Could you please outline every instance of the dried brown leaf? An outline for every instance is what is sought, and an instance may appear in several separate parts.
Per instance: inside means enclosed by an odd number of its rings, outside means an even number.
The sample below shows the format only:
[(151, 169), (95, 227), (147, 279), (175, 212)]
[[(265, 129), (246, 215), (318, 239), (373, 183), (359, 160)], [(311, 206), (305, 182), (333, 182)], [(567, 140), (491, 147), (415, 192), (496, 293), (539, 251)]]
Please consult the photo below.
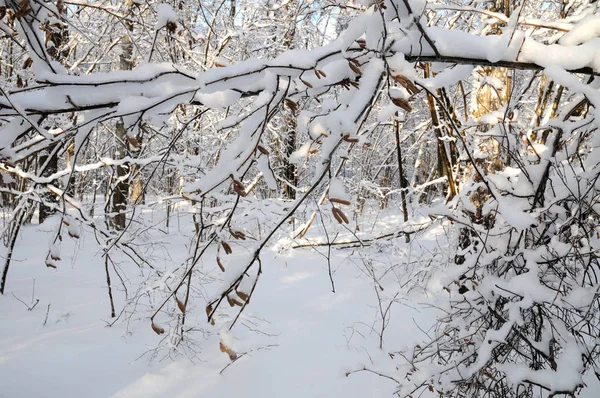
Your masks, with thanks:
[(219, 257), (217, 257), (216, 260), (218, 266), (222, 272), (225, 272), (225, 269)]
[(186, 308), (185, 304), (176, 297), (175, 298), (176, 302), (179, 309), (182, 313), (184, 313), (186, 312)]
[(220, 344), (220, 348), (221, 352), (227, 353), (229, 356), (230, 360), (234, 360), (237, 359), (237, 354), (231, 349), (227, 346), (221, 341)]
[(161, 335), (165, 333), (165, 330), (161, 327), (155, 324), (154, 321), (151, 321), (151, 326), (155, 333), (159, 335)]
[(231, 254), (232, 252), (231, 246), (226, 242), (224, 241), (222, 241), (221, 244), (223, 248), (224, 249), (226, 254)]
[(338, 209), (334, 208), (332, 209), (332, 213), (334, 217), (339, 224), (343, 224), (343, 220), (336, 211)]
[(246, 235), (241, 231), (237, 231), (230, 228), (229, 227), (229, 231), (232, 236), (236, 239), (241, 240), (246, 240)]
[(239, 195), (243, 197), (245, 197), (247, 194), (245, 187), (240, 181), (233, 179), (233, 188), (235, 192)]
[(136, 148), (137, 148), (138, 144), (138, 142), (136, 138), (134, 137), (126, 136), (126, 141), (129, 143), (131, 147)]
[(244, 302), (248, 300), (249, 296), (248, 294), (242, 291), (236, 290), (236, 293)]
[(351, 62), (348, 63), (348, 64), (351, 70), (358, 75), (362, 75), (362, 71), (356, 65)]
[(284, 99), (284, 104), (288, 107), (294, 112), (297, 112), (298, 108), (298, 104), (294, 101), (288, 98)]
[(337, 203), (345, 205), (349, 205), (352, 203), (349, 201), (344, 199), (334, 198), (329, 198), (329, 201), (335, 203)]
[(408, 102), (409, 101), (399, 98), (392, 98), (392, 103), (398, 107), (406, 111), (407, 112), (411, 112), (412, 110), (412, 108)]
[(350, 222), (349, 221), (345, 214), (338, 208), (334, 208), (336, 207), (332, 208), (332, 213), (333, 211), (334, 216), (339, 223), (344, 223), (348, 224)]
[(415, 86), (411, 80), (404, 76), (399, 74), (395, 74), (397, 75), (391, 75), (392, 79), (399, 83), (402, 86), (412, 95), (414, 95), (420, 92), (420, 89), (419, 89)]
[(300, 78), (300, 79), (304, 85), (305, 84), (307, 87), (312, 88), (313, 88), (313, 85), (304, 80), (305, 79)]
[(349, 220), (346, 215), (345, 215), (341, 209), (337, 208), (336, 209), (338, 212), (343, 221), (347, 224), (349, 224)]

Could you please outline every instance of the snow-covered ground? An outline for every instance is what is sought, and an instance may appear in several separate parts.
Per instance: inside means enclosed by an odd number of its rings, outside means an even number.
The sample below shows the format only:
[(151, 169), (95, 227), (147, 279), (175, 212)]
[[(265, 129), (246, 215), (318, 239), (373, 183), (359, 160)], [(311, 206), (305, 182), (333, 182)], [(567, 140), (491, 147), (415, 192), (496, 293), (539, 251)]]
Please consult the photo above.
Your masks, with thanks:
[[(111, 327), (106, 326), (111, 322), (104, 263), (92, 234), (83, 234), (80, 240), (64, 239), (58, 270), (47, 268), (43, 262), (55, 229), (51, 222), (25, 227), (17, 247), (5, 295), (0, 297), (0, 398), (37, 397), (121, 397), (302, 397), (391, 397), (397, 385), (391, 380), (363, 371), (346, 376), (347, 372), (361, 369), (365, 365), (372, 369), (393, 369), (390, 353), (425, 337), (416, 325), (426, 328), (434, 317), (433, 312), (414, 309), (416, 299), (399, 296), (399, 302), (391, 307), (391, 323), (385, 328), (383, 350), (379, 348), (382, 321), (373, 279), (368, 275), (357, 252), (350, 249), (332, 251), (331, 264), (336, 293), (332, 293), (326, 258), (312, 249), (268, 250), (262, 255), (263, 273), (251, 303), (232, 332), (234, 349), (240, 357), (233, 363), (219, 349), (219, 333), (224, 324), (212, 326), (206, 322), (204, 311), (206, 302), (197, 297), (190, 303), (193, 315), (189, 322), (202, 329), (192, 333), (196, 355), (165, 357), (167, 350), (153, 351), (162, 339), (150, 329), (149, 312), (122, 318)], [(153, 258), (166, 269), (187, 257), (191, 233), (187, 226), (177, 228), (175, 215), (169, 236), (157, 229), (149, 234), (148, 245), (153, 247)], [(206, 260), (201, 271), (206, 276), (203, 288), (207, 295), (216, 293), (221, 275), (216, 265)], [(135, 266), (120, 262), (131, 287), (144, 280)], [(123, 306), (123, 292), (115, 287), (117, 314)], [(26, 308), (39, 300), (31, 312)], [(113, 273), (112, 285), (118, 280)]]

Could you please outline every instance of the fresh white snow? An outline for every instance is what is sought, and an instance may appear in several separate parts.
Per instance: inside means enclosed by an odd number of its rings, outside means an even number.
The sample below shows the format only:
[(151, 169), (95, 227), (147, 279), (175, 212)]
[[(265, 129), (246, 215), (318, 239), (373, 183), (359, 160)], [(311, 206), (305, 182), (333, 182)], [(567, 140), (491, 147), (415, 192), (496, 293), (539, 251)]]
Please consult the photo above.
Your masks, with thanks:
[[(61, 249), (52, 246), (52, 253), (62, 256), (56, 270), (45, 267), (44, 260), (58, 218), (41, 225), (26, 226), (18, 244), (6, 294), (0, 297), (0, 398), (55, 397), (67, 398), (90, 397), (233, 397), (344, 397), (391, 396), (397, 387), (394, 382), (366, 372), (359, 372), (346, 377), (346, 372), (361, 369), (365, 364), (373, 369), (394, 367), (389, 352), (415, 343), (424, 337), (417, 324), (426, 330), (433, 320), (433, 311), (415, 311), (409, 298), (404, 297), (392, 308), (392, 321), (384, 335), (384, 350), (379, 349), (378, 331), (381, 324), (373, 282), (352, 250), (333, 250), (331, 261), (336, 292), (332, 292), (325, 258), (310, 248), (281, 250), (279, 245), (263, 255), (263, 273), (254, 296), (239, 322), (226, 337), (240, 358), (233, 363), (219, 349), (219, 342), (233, 312), (221, 314), (214, 327), (206, 322), (204, 312), (205, 301), (196, 297), (189, 304), (193, 312), (190, 322), (203, 330), (191, 333), (198, 355), (165, 357), (167, 351), (163, 349), (153, 358), (152, 351), (162, 339), (151, 330), (147, 307), (132, 316), (125, 314), (111, 327), (104, 263), (92, 234), (84, 234), (80, 240), (64, 238)], [(185, 206), (181, 214), (173, 213), (168, 236), (164, 234), (163, 213), (147, 213), (146, 220), (161, 225), (143, 239), (151, 245), (155, 266), (167, 270), (185, 259), (192, 227)], [(202, 267), (203, 290), (209, 294), (220, 285), (221, 273), (215, 264), (206, 262)], [(143, 283), (150, 270), (142, 271), (116, 255), (115, 260), (130, 279), (128, 285)], [(123, 305), (123, 292), (113, 271), (111, 277), (118, 314)], [(243, 247), (237, 246), (228, 263), (243, 257)], [(395, 218), (387, 218), (379, 227), (395, 228)], [(394, 277), (387, 279), (389, 290), (398, 290)], [(30, 311), (17, 298), (29, 304), (40, 302)]]

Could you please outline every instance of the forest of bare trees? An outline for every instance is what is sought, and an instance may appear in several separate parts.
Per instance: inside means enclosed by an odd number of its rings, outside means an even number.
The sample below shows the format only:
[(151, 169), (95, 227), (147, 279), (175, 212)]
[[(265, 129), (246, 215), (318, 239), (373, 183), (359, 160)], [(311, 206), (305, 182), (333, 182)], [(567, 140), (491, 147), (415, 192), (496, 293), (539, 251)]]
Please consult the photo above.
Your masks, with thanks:
[[(437, 324), (418, 345), (390, 354), (395, 366), (364, 368), (397, 383), (397, 396), (482, 397), (574, 397), (586, 388), (585, 376), (600, 377), (599, 257), (600, 243), (600, 3), (595, 0), (299, 0), (295, 1), (5, 0), (0, 1), (0, 188), (3, 219), (0, 293), (7, 295), (13, 282), (14, 256), (25, 228), (53, 221), (49, 243), (38, 243), (47, 272), (65, 266), (60, 247), (85, 235), (99, 244), (112, 323), (141, 318), (163, 341), (162, 350), (196, 345), (189, 331), (197, 327), (234, 330), (261, 285), (264, 253), (274, 247), (299, 253), (320, 249), (335, 293), (330, 253), (346, 253), (372, 265), (368, 276), (382, 295), (390, 267), (402, 267), (411, 281), (391, 288), (395, 294), (388, 304), (414, 290), (437, 296)], [(174, 211), (191, 222), (186, 259), (164, 272), (140, 238), (153, 230), (169, 229)], [(207, 263), (223, 272), (219, 290), (212, 297), (201, 294)], [(167, 214), (163, 223), (150, 226), (142, 221), (147, 213)], [(234, 361), (239, 356), (224, 338), (219, 347)], [(418, 242), (435, 234), (438, 245), (424, 250)], [(410, 265), (405, 261), (407, 248), (422, 251)], [(144, 285), (127, 282), (135, 272), (145, 275)], [(382, 309), (381, 346), (386, 323), (395, 321)], [(388, 228), (368, 227), (389, 218)], [(203, 325), (189, 324), (200, 313)]]

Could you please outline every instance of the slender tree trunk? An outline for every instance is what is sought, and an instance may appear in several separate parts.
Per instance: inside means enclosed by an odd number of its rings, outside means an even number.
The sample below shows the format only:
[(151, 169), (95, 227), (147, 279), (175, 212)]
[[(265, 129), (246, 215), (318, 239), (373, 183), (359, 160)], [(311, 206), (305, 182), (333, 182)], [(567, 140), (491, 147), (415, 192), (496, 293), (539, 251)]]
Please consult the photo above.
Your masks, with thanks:
[[(406, 189), (408, 185), (404, 173), (402, 154), (400, 142), (398, 114), (397, 111), (394, 120), (394, 128), (396, 143), (397, 157), (398, 163), (399, 183), (401, 191), (400, 193), (401, 197), (401, 203), (403, 215), (404, 222), (408, 222), (408, 213), (407, 206)], [(405, 237), (407, 244), (410, 240), (409, 235), (405, 233)]]
[[(57, 154), (52, 155), (52, 153), (56, 148), (56, 144), (53, 144), (39, 156), (38, 167), (42, 167), (47, 161), (47, 165), (42, 173), (42, 177), (49, 177), (58, 171), (58, 158)], [(39, 224), (42, 224), (45, 220), (57, 211), (54, 207), (46, 205), (45, 203), (58, 203), (58, 197), (50, 192), (45, 192), (40, 195), (43, 201), (39, 206)]]
[(290, 109), (290, 115), (286, 115), (285, 119), (288, 130), (284, 138), (284, 151), (283, 156), (285, 180), (290, 184), (284, 184), (284, 194), (287, 199), (296, 199), (296, 187), (298, 182), (296, 165), (289, 161), (292, 154), (295, 150), (296, 144), (296, 136), (297, 126), (295, 113)]
[[(287, 132), (283, 140), (284, 146), (283, 154), (284, 174), (286, 180), (289, 184), (284, 184), (284, 194), (287, 199), (296, 199), (296, 190), (294, 189), (297, 185), (298, 181), (296, 165), (290, 162), (290, 158), (296, 147), (297, 125), (297, 117), (295, 109), (290, 109), (290, 112), (285, 117), (285, 124), (287, 128)], [(291, 19), (289, 29), (285, 32), (282, 45), (284, 50), (289, 50), (294, 48), (294, 41), (296, 30), (295, 18), (293, 15), (289, 15), (289, 5), (285, 7), (286, 15)]]
[[(116, 171), (117, 177), (115, 187), (112, 196), (112, 210), (114, 214), (112, 221), (113, 227), (118, 230), (123, 230), (126, 226), (126, 220), (125, 211), (127, 207), (127, 202), (129, 191), (129, 177), (128, 179), (129, 170), (128, 165), (125, 164), (117, 166)], [(115, 155), (116, 159), (123, 159), (126, 155), (126, 146), (125, 142), (126, 138), (126, 130), (122, 120), (119, 120), (116, 125), (115, 135), (117, 151)]]
[[(69, 50), (64, 44), (68, 41), (69, 35), (67, 26), (59, 22), (50, 25), (46, 27), (46, 45), (53, 43), (48, 48), (48, 54), (55, 60), (60, 62), (68, 56)], [(44, 178), (50, 176), (58, 171), (58, 155), (56, 151), (56, 144), (52, 144), (39, 156), (38, 163), (38, 167), (43, 167), (44, 164), (48, 164), (41, 174)], [(53, 206), (48, 206), (44, 203), (49, 203), (58, 204), (58, 197), (50, 192), (44, 192), (41, 196), (43, 201), (39, 206), (39, 223), (41, 224), (50, 216), (57, 211)], [(62, 22), (62, 6), (60, 6), (58, 11), (61, 15), (60, 18)]]
[[(112, 224), (115, 229), (122, 230), (126, 228), (126, 217), (124, 212), (127, 208), (130, 184), (129, 181), (129, 174), (130, 168), (127, 162), (116, 167), (116, 171), (117, 177), (112, 196), (112, 212), (116, 214), (112, 217)], [(133, 30), (133, 26), (130, 22), (124, 21), (126, 27), (128, 31), (121, 39), (120, 69), (125, 70), (129, 70), (133, 69), (133, 44), (131, 40), (130, 34)], [(117, 160), (123, 159), (127, 154), (127, 132), (122, 119), (116, 123), (115, 134), (115, 138), (116, 152), (115, 156)], [(125, 5), (132, 6), (129, 2)]]
[[(145, 194), (142, 175), (141, 167), (134, 165), (130, 165), (131, 177), (131, 201), (133, 205), (144, 204), (145, 202)], [(132, 157), (137, 158), (141, 149), (142, 142), (143, 136), (140, 129), (140, 133), (137, 135), (135, 147), (131, 149)]]
[(0, 281), (0, 294), (4, 294), (6, 286), (8, 273), (12, 258), (17, 238), (20, 231), (21, 226), (23, 223), (24, 219), (28, 212), (28, 206), (26, 205), (20, 209), (18, 214), (15, 215), (13, 227), (10, 233), (10, 239), (8, 248), (8, 252), (5, 259), (2, 273)]
[(230, 16), (232, 24), (233, 26), (236, 13), (236, 0), (230, 0)]
[[(427, 96), (428, 105), (430, 110), (434, 132), (437, 139), (437, 144), (438, 174), (441, 176), (446, 176), (448, 183), (448, 188), (447, 199), (450, 200), (456, 195), (456, 185), (451, 163), (450, 162), (451, 157), (448, 153), (445, 144), (443, 140), (442, 127), (440, 123), (439, 117), (435, 103), (435, 100), (432, 94), (428, 93)], [(430, 63), (425, 63), (425, 76), (426, 78), (431, 76)]]

